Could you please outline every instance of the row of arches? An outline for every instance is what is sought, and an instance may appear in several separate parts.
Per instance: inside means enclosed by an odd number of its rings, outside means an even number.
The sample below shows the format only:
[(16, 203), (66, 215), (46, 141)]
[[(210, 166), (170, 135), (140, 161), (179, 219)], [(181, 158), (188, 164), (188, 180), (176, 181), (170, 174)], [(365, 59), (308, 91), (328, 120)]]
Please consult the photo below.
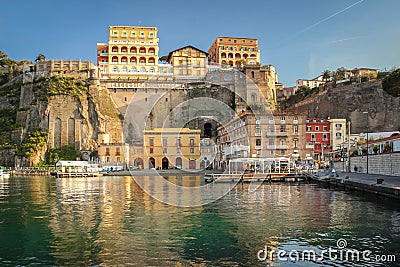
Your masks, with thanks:
[[(73, 146), (74, 148), (75, 144), (75, 119), (70, 117), (64, 126), (63, 123), (61, 119), (57, 117), (54, 121), (53, 140), (53, 147), (58, 149), (65, 145)], [(66, 142), (62, 140), (62, 134), (66, 129), (67, 137), (66, 135), (67, 139)]]
[[(222, 60), (221, 64), (226, 65), (235, 66), (239, 68), (241, 67), (242, 63), (240, 61), (236, 61), (234, 62), (233, 60), (225, 61), (227, 60)], [(251, 65), (254, 65), (255, 63), (256, 62), (252, 60), (248, 63)]]
[[(161, 162), (161, 166), (157, 166), (156, 164), (156, 160), (152, 157), (150, 159), (149, 157), (148, 165), (149, 169), (154, 168), (158, 168), (167, 169), (170, 167), (170, 163), (168, 158), (166, 157), (162, 158)], [(144, 161), (143, 159), (139, 157), (134, 160), (134, 166), (138, 168), (143, 169), (144, 167)], [(182, 164), (182, 159), (181, 157), (177, 157), (175, 160), (174, 168), (175, 167), (179, 169), (182, 169), (183, 165)], [(189, 160), (189, 169), (195, 169), (196, 167), (196, 161), (194, 160)]]
[(155, 72), (155, 68), (154, 67), (150, 67), (148, 70), (144, 67), (137, 68), (133, 66), (128, 70), (128, 67), (125, 66), (121, 67), (121, 69), (115, 66), (112, 68), (112, 72), (114, 73), (118, 73), (120, 72), (125, 73), (132, 72), (134, 73), (139, 72), (144, 73), (148, 72), (153, 73)]
[[(243, 54), (243, 57), (240, 53), (232, 54), (234, 53), (230, 53), (226, 54), (224, 51), (222, 54), (221, 52), (221, 58), (230, 58), (234, 59), (232, 58), (239, 59), (247, 59), (249, 56), (248, 54)], [(256, 55), (254, 54), (250, 54), (250, 58), (251, 57), (257, 58), (256, 57)]]
[(144, 54), (148, 53), (149, 54), (155, 54), (155, 48), (153, 47), (151, 47), (147, 49), (145, 47), (141, 47), (137, 48), (138, 47), (133, 46), (128, 49), (128, 47), (126, 46), (122, 46), (119, 50), (119, 47), (117, 46), (113, 46), (111, 50), (112, 53), (128, 53), (128, 51), (132, 54), (137, 53)]
[(140, 64), (155, 64), (156, 60), (154, 57), (149, 57), (147, 60), (146, 57), (139, 57), (139, 58), (132, 56), (133, 57), (129, 57), (129, 62), (127, 56), (117, 57), (119, 56), (113, 56), (112, 58), (112, 62), (115, 63), (126, 63), (135, 64), (139, 63)]

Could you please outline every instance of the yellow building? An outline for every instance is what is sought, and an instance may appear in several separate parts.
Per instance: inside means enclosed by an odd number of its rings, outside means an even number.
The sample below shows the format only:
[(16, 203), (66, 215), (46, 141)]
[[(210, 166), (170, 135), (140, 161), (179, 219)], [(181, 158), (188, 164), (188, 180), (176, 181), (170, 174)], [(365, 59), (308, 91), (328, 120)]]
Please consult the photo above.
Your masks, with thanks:
[(188, 169), (197, 169), (200, 165), (200, 130), (192, 130), (188, 128), (156, 128), (152, 130), (144, 130), (144, 143), (145, 153), (143, 162), (145, 168), (153, 168), (167, 169), (171, 168)]
[(173, 51), (169, 53), (167, 61), (171, 64), (173, 68), (173, 72), (174, 76), (194, 76), (203, 77), (206, 75), (206, 71), (207, 53), (201, 50), (189, 45)]
[(97, 57), (98, 65), (102, 71), (102, 76), (112, 78), (146, 78), (158, 72), (158, 55), (159, 49), (158, 44), (159, 40), (157, 36), (158, 31), (157, 27), (125, 26), (109, 26), (109, 39), (108, 44), (100, 43), (97, 44)]
[(123, 169), (126, 167), (129, 162), (129, 146), (125, 144), (121, 143), (100, 143), (98, 149), (98, 155), (100, 162), (103, 167), (110, 168), (112, 167), (114, 170)]
[[(248, 103), (259, 102), (264, 102), (264, 100), (268, 102), (270, 106), (270, 109), (275, 109), (277, 105), (276, 89), (276, 85), (278, 82), (278, 73), (273, 65), (245, 65), (244, 68), (244, 72), (248, 78), (252, 79), (257, 86), (262, 95), (258, 96), (254, 96), (250, 93), (247, 97)], [(263, 97), (263, 100), (257, 99), (257, 97)]]
[(260, 64), (260, 52), (258, 46), (258, 40), (251, 38), (222, 37), (217, 37), (213, 44), (211, 46), (208, 51), (208, 56), (209, 64), (220, 64), (241, 67), (244, 65), (255, 65)]

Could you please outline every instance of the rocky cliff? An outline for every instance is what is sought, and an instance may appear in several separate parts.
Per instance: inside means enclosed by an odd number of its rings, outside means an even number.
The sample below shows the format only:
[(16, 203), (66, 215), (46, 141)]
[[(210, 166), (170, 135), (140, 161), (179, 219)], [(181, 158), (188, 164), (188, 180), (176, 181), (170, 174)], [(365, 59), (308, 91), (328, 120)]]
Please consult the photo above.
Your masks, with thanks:
[[(114, 103), (107, 89), (93, 83), (80, 73), (70, 73), (66, 76), (55, 75), (36, 75), (27, 72), (0, 87), (0, 113), (4, 115), (0, 118), (2, 125), (0, 129), (0, 144), (3, 149), (0, 164), (12, 166), (16, 164), (21, 165), (30, 165), (44, 160), (45, 152), (54, 149), (61, 149), (65, 147), (71, 147), (78, 151), (97, 151), (97, 135), (101, 132), (110, 133), (110, 142), (121, 142), (122, 124), (121, 116)], [(42, 145), (36, 144), (26, 144), (26, 136), (30, 133), (36, 131), (47, 132), (46, 142)], [(29, 160), (25, 159), (12, 163), (13, 156), (8, 154), (15, 148), (20, 159), (29, 154)], [(19, 149), (23, 145), (25, 149)]]
[(295, 103), (290, 103), (290, 106), (287, 105), (284, 109), (294, 111), (307, 111), (310, 118), (345, 118), (351, 121), (351, 133), (357, 133), (364, 132), (369, 128), (370, 132), (387, 131), (396, 131), (400, 130), (400, 97), (395, 97), (388, 94), (382, 89), (382, 80), (376, 80), (374, 81), (347, 85), (334, 88), (331, 87), (325, 90), (321, 86), (320, 93), (311, 95), (299, 102)]

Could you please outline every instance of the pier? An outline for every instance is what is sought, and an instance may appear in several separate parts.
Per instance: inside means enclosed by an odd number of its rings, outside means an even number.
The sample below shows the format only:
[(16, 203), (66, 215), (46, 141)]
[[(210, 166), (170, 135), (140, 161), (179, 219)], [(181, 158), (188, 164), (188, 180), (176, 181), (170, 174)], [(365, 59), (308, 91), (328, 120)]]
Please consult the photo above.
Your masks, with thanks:
[(378, 196), (400, 200), (400, 177), (398, 176), (380, 175), (376, 174), (356, 173), (340, 172), (337, 176), (330, 176), (326, 174), (325, 176), (319, 176), (316, 174), (307, 174), (310, 179), (320, 184), (325, 185), (331, 187), (371, 194)]

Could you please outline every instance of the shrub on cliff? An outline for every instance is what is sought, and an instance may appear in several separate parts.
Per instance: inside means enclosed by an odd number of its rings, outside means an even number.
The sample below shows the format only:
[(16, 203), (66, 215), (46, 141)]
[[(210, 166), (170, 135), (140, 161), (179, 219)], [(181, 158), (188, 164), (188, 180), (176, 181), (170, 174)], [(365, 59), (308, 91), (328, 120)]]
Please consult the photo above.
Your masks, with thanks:
[(400, 95), (400, 68), (388, 75), (383, 79), (382, 84), (383, 90), (387, 92), (389, 94), (395, 97), (399, 97)]
[(41, 90), (43, 90), (46, 96), (64, 95), (68, 95), (78, 97), (83, 95), (88, 92), (88, 86), (85, 82), (78, 79), (74, 77), (64, 76), (51, 76), (49, 77), (43, 77), (36, 81), (37, 87)]
[(16, 151), (16, 155), (27, 158), (30, 158), (33, 154), (46, 145), (48, 133), (44, 131), (40, 130), (39, 130), (29, 132), (28, 133), (26, 137), (20, 146), (17, 147)]

